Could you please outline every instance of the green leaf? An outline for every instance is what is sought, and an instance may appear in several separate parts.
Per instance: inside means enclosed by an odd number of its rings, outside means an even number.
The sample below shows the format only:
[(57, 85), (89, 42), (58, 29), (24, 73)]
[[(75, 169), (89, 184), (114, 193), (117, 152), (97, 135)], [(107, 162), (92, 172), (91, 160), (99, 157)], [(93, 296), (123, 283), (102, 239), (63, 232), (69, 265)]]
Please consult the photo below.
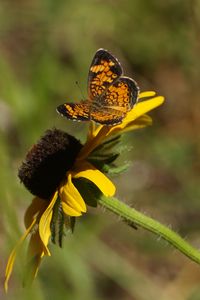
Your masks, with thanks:
[(113, 148), (121, 142), (121, 137), (122, 136), (118, 135), (110, 139), (105, 141), (95, 148), (95, 149), (92, 153), (92, 154), (101, 153), (111, 150), (113, 150)]
[(60, 198), (58, 198), (53, 208), (53, 213), (51, 222), (50, 226), (51, 230), (51, 239), (52, 243), (56, 244), (57, 228), (57, 227), (58, 211), (60, 203)]
[(119, 154), (118, 153), (112, 154), (102, 157), (104, 156), (98, 157), (92, 157), (87, 160), (91, 163), (97, 168), (101, 170), (102, 170), (104, 165), (109, 165), (111, 164), (118, 158)]
[(74, 232), (76, 221), (76, 217), (72, 217), (74, 216), (70, 217), (70, 226), (72, 233)]
[(106, 166), (107, 165), (104, 166), (103, 171), (104, 172), (112, 176), (118, 175), (124, 172), (130, 167), (130, 163), (126, 163), (126, 164), (119, 166), (114, 166), (116, 165), (110, 166), (108, 167), (107, 172), (105, 168)]
[(52, 243), (59, 245), (59, 247), (61, 247), (62, 249), (63, 238), (66, 234), (65, 229), (70, 229), (73, 233), (74, 228), (74, 224), (73, 227), (73, 229), (68, 216), (64, 215), (60, 198), (58, 198), (54, 206), (53, 210), (53, 214), (51, 222), (51, 239)]

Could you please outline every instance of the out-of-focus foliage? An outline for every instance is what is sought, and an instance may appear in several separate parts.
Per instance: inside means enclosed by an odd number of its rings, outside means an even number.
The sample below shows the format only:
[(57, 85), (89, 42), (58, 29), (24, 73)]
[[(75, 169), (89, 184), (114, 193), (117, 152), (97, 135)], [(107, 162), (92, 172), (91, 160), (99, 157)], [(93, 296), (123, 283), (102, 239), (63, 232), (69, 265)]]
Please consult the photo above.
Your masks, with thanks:
[[(165, 105), (152, 113), (155, 125), (130, 134), (124, 139), (134, 149), (125, 151), (123, 163), (131, 160), (132, 164), (128, 172), (114, 178), (118, 188), (118, 197), (150, 215), (171, 226), (199, 248), (200, 242), (200, 141), (199, 137), (200, 117), (200, 92), (199, 88), (200, 66), (199, 54), (200, 48), (200, 0), (175, 0), (163, 1), (155, 0), (83, 1), (61, 0), (57, 1), (21, 0), (17, 1), (3, 0), (0, 3), (0, 139), (1, 253), (1, 276), (2, 278), (8, 254), (23, 230), (23, 213), (33, 197), (20, 185), (17, 175), (17, 170), (27, 150), (47, 128), (56, 126), (76, 135), (83, 140), (87, 125), (68, 121), (57, 115), (55, 111), (56, 106), (66, 101), (77, 101), (87, 97), (87, 72), (95, 51), (101, 47), (109, 50), (118, 57), (124, 67), (125, 73), (137, 81), (142, 90), (155, 90), (166, 97)], [(94, 209), (78, 221), (74, 236), (68, 236), (62, 250), (52, 246), (52, 257), (46, 259), (32, 288), (22, 289), (21, 284), (23, 266), (19, 262), (12, 277), (8, 299), (108, 299), (134, 299), (138, 300), (171, 299), (199, 299), (200, 267), (192, 263), (163, 242), (158, 242), (154, 236), (140, 229), (132, 230), (111, 215), (101, 209)], [(6, 299), (1, 289), (1, 299)], [(79, 82), (80, 88), (75, 84)]]

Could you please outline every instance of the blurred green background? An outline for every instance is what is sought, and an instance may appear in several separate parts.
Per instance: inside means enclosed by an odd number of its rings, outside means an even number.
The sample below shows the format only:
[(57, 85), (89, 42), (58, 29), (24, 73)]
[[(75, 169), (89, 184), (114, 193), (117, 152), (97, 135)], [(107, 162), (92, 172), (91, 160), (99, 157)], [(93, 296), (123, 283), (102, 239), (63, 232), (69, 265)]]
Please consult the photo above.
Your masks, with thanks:
[[(199, 137), (200, 119), (200, 92), (199, 88), (200, 68), (200, 0), (171, 0), (167, 1), (151, 0), (110, 0), (106, 1), (38, 0), (0, 0), (0, 142), (1, 254), (0, 263), (2, 281), (8, 254), (23, 231), (23, 214), (32, 197), (18, 181), (17, 170), (27, 151), (47, 129), (55, 126), (63, 129), (83, 140), (87, 129), (85, 124), (71, 122), (63, 119), (55, 111), (56, 106), (66, 101), (77, 101), (83, 97), (75, 82), (78, 81), (83, 94), (87, 97), (87, 79), (88, 69), (94, 54), (98, 48), (102, 47), (111, 51), (121, 62), (126, 74), (137, 81), (142, 90), (154, 90), (167, 98), (164, 105), (151, 113), (154, 120), (153, 126), (128, 134), (127, 139), (132, 149), (123, 155), (122, 162), (131, 161), (132, 165), (128, 171), (114, 179), (118, 189), (118, 198), (145, 213), (172, 227), (195, 246), (200, 248), (200, 141)], [(76, 299), (95, 299), (155, 300), (182, 299), (195, 300), (200, 299), (200, 266), (193, 263), (157, 237), (141, 229), (134, 230), (123, 224), (111, 214), (99, 208), (98, 210), (89, 209), (88, 214), (78, 220), (75, 235), (67, 237), (62, 250), (52, 245), (52, 257), (44, 260), (37, 279), (31, 288), (23, 289), (21, 285), (23, 267), (18, 259), (10, 284), (9, 295), (5, 296), (1, 285), (0, 299)]]

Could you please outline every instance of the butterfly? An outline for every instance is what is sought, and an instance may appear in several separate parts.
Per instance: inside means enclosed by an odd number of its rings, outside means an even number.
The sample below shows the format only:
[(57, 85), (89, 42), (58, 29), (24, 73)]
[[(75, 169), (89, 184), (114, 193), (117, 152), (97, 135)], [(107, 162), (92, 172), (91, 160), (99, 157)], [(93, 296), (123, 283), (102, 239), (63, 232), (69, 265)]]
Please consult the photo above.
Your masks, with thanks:
[(80, 121), (88, 121), (92, 120), (100, 124), (111, 126), (121, 123), (128, 111), (132, 109), (137, 100), (139, 92), (139, 88), (136, 82), (131, 78), (123, 76), (123, 71), (119, 61), (110, 53), (106, 50), (101, 48), (95, 54), (89, 69), (88, 82), (88, 100), (83, 100), (79, 103), (66, 103), (62, 104), (57, 107), (57, 112), (69, 119)]

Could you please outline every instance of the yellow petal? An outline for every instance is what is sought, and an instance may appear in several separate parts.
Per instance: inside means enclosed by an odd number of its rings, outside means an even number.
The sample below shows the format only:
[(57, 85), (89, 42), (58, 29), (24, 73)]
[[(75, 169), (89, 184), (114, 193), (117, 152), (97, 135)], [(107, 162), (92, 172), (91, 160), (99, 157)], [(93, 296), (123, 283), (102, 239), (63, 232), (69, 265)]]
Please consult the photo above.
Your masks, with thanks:
[(81, 212), (74, 209), (68, 205), (67, 206), (66, 202), (62, 202), (62, 205), (63, 211), (66, 215), (71, 216), (77, 217), (82, 215), (82, 214)]
[(37, 275), (38, 270), (41, 262), (42, 257), (45, 255), (43, 242), (42, 242), (38, 231), (37, 231), (31, 235), (31, 238), (29, 244), (28, 253), (26, 270), (27, 270), (25, 275), (24, 282), (25, 286), (28, 285), (30, 285)]
[(112, 133), (113, 134), (117, 133), (118, 131), (123, 132), (125, 132), (135, 130), (140, 128), (144, 128), (144, 127), (152, 125), (152, 118), (149, 116), (145, 114), (146, 115), (143, 115), (135, 120), (126, 124), (127, 125), (122, 128), (124, 129), (120, 128), (121, 129), (117, 128), (119, 127), (113, 128)]
[(108, 127), (104, 125), (98, 125), (95, 129), (93, 133), (93, 137), (96, 137), (102, 128)]
[(109, 196), (113, 196), (115, 193), (116, 189), (114, 184), (101, 172), (97, 169), (91, 164), (85, 161), (84, 161), (80, 167), (73, 173), (73, 177), (75, 178), (79, 178), (82, 177), (87, 179), (94, 183), (102, 192), (104, 195)]
[(127, 123), (134, 120), (150, 111), (159, 106), (164, 102), (164, 97), (162, 96), (158, 96), (154, 98), (149, 100), (144, 101), (137, 103), (133, 109), (128, 113), (126, 117), (122, 123)]
[(42, 215), (39, 224), (39, 234), (44, 246), (44, 251), (45, 255), (51, 255), (49, 250), (47, 246), (51, 235), (51, 231), (50, 226), (51, 221), (53, 212), (53, 208), (58, 197), (58, 192), (56, 191), (52, 198), (50, 203)]
[(32, 257), (30, 261), (29, 260), (26, 266), (26, 270), (25, 275), (23, 280), (23, 284), (24, 286), (31, 285), (34, 279), (36, 278), (43, 255), (44, 257), (44, 252), (40, 254), (38, 254)]
[(35, 217), (32, 223), (27, 229), (24, 234), (20, 239), (12, 251), (9, 257), (6, 268), (5, 277), (5, 281), (4, 286), (6, 293), (8, 289), (8, 282), (10, 278), (13, 268), (16, 257), (17, 254), (22, 245), (22, 244), (34, 226), (37, 218)]
[(124, 131), (124, 129), (130, 125), (133, 126), (133, 122), (136, 122), (136, 120), (148, 112), (157, 107), (161, 105), (164, 101), (164, 97), (162, 96), (157, 96), (159, 97), (155, 97), (152, 99), (148, 100), (137, 103), (134, 107), (127, 115), (124, 119), (121, 124), (111, 127), (109, 131), (106, 135), (107, 139), (110, 135), (117, 133), (115, 132), (120, 132)]
[(87, 140), (92, 140), (90, 139), (94, 138), (95, 135), (96, 125), (94, 121), (91, 121), (89, 124), (88, 135), (87, 136)]
[(156, 92), (152, 91), (146, 91), (144, 92), (140, 92), (138, 97), (139, 99), (148, 97), (152, 97), (156, 95)]
[(44, 250), (44, 246), (42, 240), (41, 242), (41, 238), (38, 230), (34, 232), (31, 235), (31, 236), (28, 248), (28, 256), (31, 257), (38, 255), (41, 256), (45, 255)]
[(82, 212), (86, 212), (86, 206), (84, 201), (81, 195), (78, 190), (74, 185), (72, 182), (72, 175), (69, 173), (67, 177), (67, 181), (66, 182), (60, 190), (60, 195), (63, 205), (63, 209), (66, 214), (73, 216), (77, 216), (82, 214)]
[(109, 131), (111, 127), (100, 125), (99, 125), (95, 131), (93, 133), (93, 138), (87, 140), (87, 141), (83, 147), (82, 148), (78, 155), (77, 159), (76, 161), (78, 165), (80, 160), (81, 161), (88, 157), (88, 156), (101, 142), (106, 136), (106, 135)]
[(35, 197), (32, 201), (32, 202), (25, 212), (24, 221), (26, 228), (28, 228), (32, 222), (35, 216), (38, 215), (40, 218), (40, 216), (44, 211), (47, 207), (48, 205), (48, 201), (45, 200), (38, 197)]

